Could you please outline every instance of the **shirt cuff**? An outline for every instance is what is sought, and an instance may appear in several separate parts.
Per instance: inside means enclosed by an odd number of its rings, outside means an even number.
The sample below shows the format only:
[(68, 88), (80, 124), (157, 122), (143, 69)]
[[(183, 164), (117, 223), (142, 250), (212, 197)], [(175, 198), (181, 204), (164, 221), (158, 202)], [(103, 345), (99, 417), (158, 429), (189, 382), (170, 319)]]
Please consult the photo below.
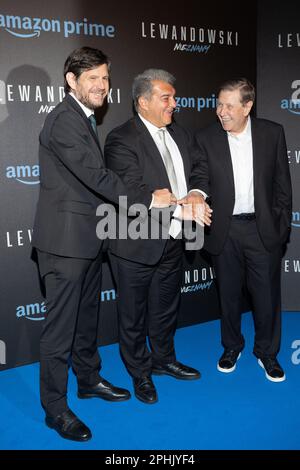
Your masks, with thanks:
[(192, 189), (187, 193), (194, 192), (199, 192), (204, 198), (206, 200), (208, 196), (204, 191), (197, 189)]
[(151, 210), (154, 202), (154, 194), (152, 194), (152, 198), (150, 206), (148, 210)]

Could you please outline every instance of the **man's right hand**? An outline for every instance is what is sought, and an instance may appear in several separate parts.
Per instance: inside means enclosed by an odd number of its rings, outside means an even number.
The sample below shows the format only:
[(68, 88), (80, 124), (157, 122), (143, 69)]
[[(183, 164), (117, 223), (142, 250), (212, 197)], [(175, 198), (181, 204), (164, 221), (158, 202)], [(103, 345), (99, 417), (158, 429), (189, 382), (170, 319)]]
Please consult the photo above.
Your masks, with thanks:
[(152, 207), (155, 208), (164, 208), (168, 207), (177, 203), (177, 200), (175, 196), (166, 188), (162, 189), (156, 190), (153, 193), (153, 198)]

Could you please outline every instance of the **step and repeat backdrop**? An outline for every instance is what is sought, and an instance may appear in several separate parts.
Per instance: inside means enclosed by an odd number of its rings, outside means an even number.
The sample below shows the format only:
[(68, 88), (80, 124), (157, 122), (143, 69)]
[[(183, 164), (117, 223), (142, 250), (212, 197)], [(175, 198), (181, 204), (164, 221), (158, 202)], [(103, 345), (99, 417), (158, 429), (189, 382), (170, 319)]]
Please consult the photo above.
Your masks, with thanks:
[(258, 4), (258, 31), (257, 54), (257, 116), (276, 121), (282, 124), (285, 129), (291, 175), (293, 187), (293, 204), (292, 227), (290, 242), (284, 255), (282, 266), (282, 299), (283, 309), (290, 310), (299, 310), (300, 306), (299, 284), (300, 276), (300, 134), (300, 31), (299, 23), (300, 5), (292, 0), (276, 3), (276, 9), (272, 0), (266, 0)]
[[(186, 1), (184, 5), (154, 0), (146, 4), (137, 0), (100, 3), (93, 0), (71, 0), (44, 2), (33, 0), (0, 0), (0, 177), (1, 181), (0, 218), (0, 370), (39, 360), (39, 337), (46, 310), (40, 287), (36, 263), (31, 252), (32, 227), (39, 188), (38, 136), (46, 116), (63, 97), (63, 63), (73, 49), (86, 45), (102, 49), (112, 59), (111, 86), (107, 104), (99, 117), (102, 145), (108, 131), (125, 121), (132, 115), (131, 84), (135, 75), (150, 67), (164, 68), (176, 76), (177, 104), (176, 119), (180, 124), (194, 130), (215, 120), (216, 90), (220, 82), (233, 76), (246, 76), (255, 83), (256, 75), (256, 9), (251, 7), (245, 16), (238, 1), (232, 0), (228, 9), (227, 3), (196, 1)], [(186, 255), (182, 283), (182, 301), (179, 326), (211, 320), (218, 317), (219, 312), (213, 272), (209, 260), (200, 253)], [(266, 55), (272, 51), (278, 72), (269, 64), (264, 101), (260, 98), (259, 111), (273, 118), (282, 118), (291, 129), (300, 117), (281, 109), (281, 102), (295, 91), (294, 86), (298, 87), (296, 68), (287, 45), (289, 31), (278, 28), (284, 47), (277, 50), (278, 35), (273, 39), (267, 35), (265, 43)], [(99, 344), (106, 344), (117, 340), (116, 293), (107, 262), (104, 267), (99, 330)], [(297, 171), (297, 138), (288, 128), (291, 165)], [(294, 308), (296, 287), (291, 285), (284, 306)], [(290, 254), (288, 283), (292, 284), (293, 250)], [(297, 50), (296, 22), (291, 41)], [(283, 64), (288, 60), (289, 72)], [(267, 27), (272, 28), (268, 17)], [(280, 87), (276, 82), (280, 75)], [(274, 105), (275, 94), (279, 98)], [(261, 55), (260, 62), (267, 60)]]

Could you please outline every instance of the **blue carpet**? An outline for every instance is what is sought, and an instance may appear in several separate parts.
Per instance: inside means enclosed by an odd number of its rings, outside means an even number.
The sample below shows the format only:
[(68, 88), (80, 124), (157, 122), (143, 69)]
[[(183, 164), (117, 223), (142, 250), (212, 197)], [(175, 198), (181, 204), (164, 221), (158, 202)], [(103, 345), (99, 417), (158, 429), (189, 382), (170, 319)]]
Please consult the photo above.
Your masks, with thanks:
[[(35, 364), (1, 372), (0, 379), (0, 449), (65, 449), (146, 450), (177, 449), (198, 450), (233, 449), (252, 449), (283, 450), (300, 449), (299, 424), (300, 396), (300, 365), (292, 363), (292, 355), (300, 360), (300, 354), (292, 348), (293, 341), (300, 340), (300, 313), (289, 312), (283, 315), (283, 330), (281, 351), (279, 359), (286, 372), (287, 380), (282, 383), (272, 383), (265, 379), (264, 372), (258, 365), (252, 353), (253, 337), (253, 323), (250, 313), (243, 316), (243, 332), (247, 343), (235, 372), (231, 374), (223, 374), (217, 371), (216, 363), (222, 352), (219, 336), (219, 321), (214, 321), (178, 330), (176, 336), (177, 359), (201, 370), (202, 379), (192, 382), (179, 381), (167, 376), (154, 377), (160, 400), (156, 405), (145, 405), (134, 398), (124, 403), (109, 403), (98, 399), (80, 400), (76, 398), (76, 379), (70, 372), (69, 387), (69, 403), (71, 408), (93, 431), (93, 439), (86, 443), (77, 443), (61, 439), (55, 432), (44, 425), (44, 414), (39, 403), (39, 365)], [(100, 348), (103, 361), (102, 375), (115, 384), (132, 390), (132, 384), (120, 359), (117, 344)]]

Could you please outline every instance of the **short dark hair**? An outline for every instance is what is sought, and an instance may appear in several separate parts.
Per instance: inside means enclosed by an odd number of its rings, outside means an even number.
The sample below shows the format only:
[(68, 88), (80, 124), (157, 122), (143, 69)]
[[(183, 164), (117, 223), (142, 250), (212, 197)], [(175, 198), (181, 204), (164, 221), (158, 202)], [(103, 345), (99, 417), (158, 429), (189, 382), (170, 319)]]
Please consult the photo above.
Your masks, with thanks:
[(241, 97), (241, 101), (243, 105), (250, 101), (254, 102), (255, 98), (255, 89), (251, 82), (248, 79), (244, 78), (234, 78), (236, 79), (231, 79), (223, 82), (219, 87), (217, 92), (217, 96), (219, 96), (222, 91), (233, 91), (239, 88)]
[(153, 86), (152, 82), (155, 80), (163, 81), (173, 86), (175, 82), (175, 77), (167, 71), (161, 69), (157, 69), (151, 68), (153, 69), (148, 69), (134, 78), (132, 89), (132, 94), (134, 106), (137, 113), (139, 106), (138, 101), (141, 96), (147, 97), (145, 98), (150, 99), (153, 91)]
[(101, 50), (89, 47), (80, 47), (82, 48), (75, 49), (68, 57), (65, 62), (64, 67), (64, 87), (65, 93), (68, 93), (71, 89), (66, 79), (66, 74), (71, 71), (75, 76), (77, 80), (81, 74), (85, 71), (90, 70), (106, 63), (109, 69), (110, 63), (108, 58)]

